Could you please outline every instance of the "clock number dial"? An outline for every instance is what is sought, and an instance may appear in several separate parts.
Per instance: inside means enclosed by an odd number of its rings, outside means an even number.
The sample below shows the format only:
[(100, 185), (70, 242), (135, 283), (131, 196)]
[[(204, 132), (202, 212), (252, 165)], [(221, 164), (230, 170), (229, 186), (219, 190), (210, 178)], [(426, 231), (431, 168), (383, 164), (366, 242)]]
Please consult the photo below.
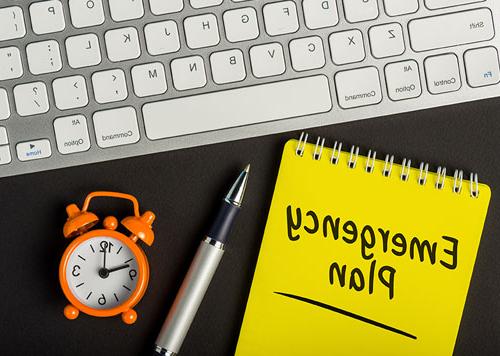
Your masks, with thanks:
[(111, 249), (113, 245), (114, 247), (113, 243), (106, 241), (102, 240), (100, 244), (101, 249), (100, 252), (111, 253)]
[(99, 305), (103, 306), (104, 305), (106, 304), (106, 299), (104, 294), (101, 294), (101, 298), (100, 296), (98, 300)]
[(73, 250), (67, 261), (66, 278), (71, 292), (79, 302), (91, 308), (103, 310), (114, 308), (126, 302), (137, 287), (140, 275), (137, 257), (132, 249), (125, 243), (118, 239), (106, 236), (98, 236), (85, 240)]

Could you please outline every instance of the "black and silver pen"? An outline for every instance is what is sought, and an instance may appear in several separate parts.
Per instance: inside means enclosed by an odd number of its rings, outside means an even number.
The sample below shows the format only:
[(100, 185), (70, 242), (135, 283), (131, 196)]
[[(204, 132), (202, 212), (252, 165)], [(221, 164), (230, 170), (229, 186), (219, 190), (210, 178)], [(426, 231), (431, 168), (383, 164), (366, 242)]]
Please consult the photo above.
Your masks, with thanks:
[(165, 321), (155, 343), (155, 352), (160, 355), (172, 356), (178, 353), (194, 318), (223, 255), (226, 242), (234, 219), (240, 210), (249, 174), (250, 164), (245, 169), (239, 176), (227, 194), (213, 224), (207, 235), (202, 241)]

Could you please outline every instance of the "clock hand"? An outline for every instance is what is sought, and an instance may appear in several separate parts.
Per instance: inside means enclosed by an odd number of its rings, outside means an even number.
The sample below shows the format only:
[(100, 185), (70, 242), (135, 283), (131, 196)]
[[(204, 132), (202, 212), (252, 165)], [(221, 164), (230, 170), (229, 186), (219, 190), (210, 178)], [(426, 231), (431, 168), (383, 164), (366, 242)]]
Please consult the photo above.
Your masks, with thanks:
[(120, 266), (109, 269), (107, 269), (108, 274), (109, 273), (124, 269), (129, 267), (129, 264), (125, 264), (125, 265)]
[(106, 255), (107, 243), (104, 241), (102, 241), (101, 244), (101, 252), (103, 252), (104, 256), (103, 261), (103, 265), (102, 269), (106, 270)]

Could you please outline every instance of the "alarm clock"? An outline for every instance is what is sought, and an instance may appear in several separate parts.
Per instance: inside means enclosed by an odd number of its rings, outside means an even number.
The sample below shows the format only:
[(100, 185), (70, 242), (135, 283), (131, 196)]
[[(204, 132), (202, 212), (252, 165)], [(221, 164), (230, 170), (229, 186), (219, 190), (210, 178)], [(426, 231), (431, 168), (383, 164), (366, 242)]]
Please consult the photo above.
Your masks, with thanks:
[[(81, 210), (74, 204), (67, 206), (66, 210), (68, 217), (63, 229), (64, 238), (74, 239), (66, 249), (62, 257), (59, 268), (59, 278), (62, 291), (70, 303), (64, 309), (64, 314), (69, 320), (77, 319), (79, 312), (98, 317), (109, 317), (121, 314), (122, 320), (128, 324), (133, 324), (137, 318), (137, 314), (133, 308), (142, 298), (146, 290), (149, 279), (149, 266), (146, 255), (138, 244), (139, 239), (150, 247), (154, 240), (154, 233), (151, 226), (156, 216), (149, 210), (140, 215), (138, 201), (132, 195), (114, 192), (93, 192), (87, 196)], [(103, 219), (103, 229), (93, 229), (99, 221), (98, 217), (88, 210), (90, 202), (94, 197), (108, 197), (124, 199), (131, 201), (133, 205), (134, 215), (125, 218), (120, 222), (124, 229), (128, 231), (128, 236), (118, 231), (119, 223), (115, 217), (109, 216)]]

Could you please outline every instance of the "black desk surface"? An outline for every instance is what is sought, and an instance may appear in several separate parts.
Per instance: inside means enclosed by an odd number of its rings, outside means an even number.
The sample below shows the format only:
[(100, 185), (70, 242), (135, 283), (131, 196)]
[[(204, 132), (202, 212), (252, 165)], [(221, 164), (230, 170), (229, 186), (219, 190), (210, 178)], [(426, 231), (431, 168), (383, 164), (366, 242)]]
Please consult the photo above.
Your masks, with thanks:
[[(122, 160), (9, 178), (0, 180), (0, 354), (5, 355), (35, 354), (40, 355), (139, 355), (148, 353), (153, 343), (201, 238), (222, 195), (247, 161), (253, 165), (244, 208), (234, 230), (234, 236), (184, 344), (181, 355), (229, 355), (234, 352), (276, 178), (283, 144), (291, 137), (299, 137), (295, 132)], [(388, 153), (429, 162), (434, 170), (440, 163), (446, 163), (448, 169), (463, 168), (466, 172), (477, 171), (481, 180), (492, 187), (493, 195), (455, 350), (456, 355), (498, 355), (500, 348), (500, 226), (500, 165), (498, 156), (500, 145), (500, 99), (484, 101), (314, 129), (310, 133), (332, 139), (339, 139), (348, 144), (358, 144), (365, 149), (373, 147), (382, 155)], [(68, 203), (76, 202), (80, 205), (87, 192), (101, 189), (128, 192), (137, 195), (144, 209), (152, 210), (159, 215), (154, 227), (158, 237), (151, 248), (145, 248), (152, 270), (149, 288), (142, 302), (137, 306), (138, 322), (132, 326), (124, 325), (119, 317), (101, 319), (82, 315), (75, 321), (67, 321), (61, 313), (66, 302), (59, 287), (57, 273), (59, 260), (67, 243), (62, 236), (62, 226), (66, 218), (64, 208)], [(128, 204), (109, 204), (109, 200), (95, 204), (97, 212), (128, 214)]]

